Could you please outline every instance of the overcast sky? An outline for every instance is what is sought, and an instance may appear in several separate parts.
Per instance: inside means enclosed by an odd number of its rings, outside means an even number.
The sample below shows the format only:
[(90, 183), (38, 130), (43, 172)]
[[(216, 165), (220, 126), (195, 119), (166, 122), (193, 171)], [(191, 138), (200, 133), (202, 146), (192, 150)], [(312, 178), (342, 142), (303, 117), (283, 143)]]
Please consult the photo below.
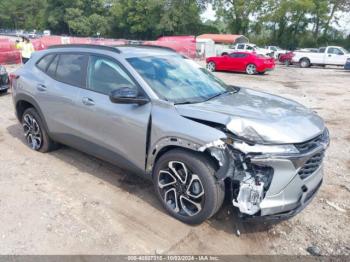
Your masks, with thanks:
[[(335, 25), (339, 30), (344, 31), (348, 34), (350, 34), (350, 14), (348, 13), (341, 13), (341, 18), (339, 21), (339, 26)], [(215, 20), (215, 12), (213, 9), (211, 4), (209, 4), (207, 9), (206, 10), (201, 16), (202, 19), (205, 20)]]

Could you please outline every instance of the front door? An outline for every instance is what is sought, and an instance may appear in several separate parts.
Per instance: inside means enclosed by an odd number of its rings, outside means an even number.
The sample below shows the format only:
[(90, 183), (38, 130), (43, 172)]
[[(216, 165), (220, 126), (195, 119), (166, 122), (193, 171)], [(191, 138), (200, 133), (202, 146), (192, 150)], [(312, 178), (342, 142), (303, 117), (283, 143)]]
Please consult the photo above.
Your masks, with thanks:
[(151, 103), (143, 105), (131, 104), (119, 104), (111, 102), (109, 96), (112, 91), (118, 89), (126, 87), (136, 89), (142, 92), (139, 86), (127, 72), (119, 62), (108, 57), (91, 55), (89, 60), (89, 64), (87, 74), (87, 88), (80, 90), (78, 101), (79, 123), (82, 136), (86, 142), (84, 149), (104, 159), (126, 168), (137, 171), (144, 171), (145, 165), (147, 131), (151, 110)]
[(345, 55), (343, 51), (338, 48), (334, 47), (329, 47), (331, 48), (328, 48), (325, 60), (326, 60), (326, 64), (333, 65), (345, 65), (347, 57)]

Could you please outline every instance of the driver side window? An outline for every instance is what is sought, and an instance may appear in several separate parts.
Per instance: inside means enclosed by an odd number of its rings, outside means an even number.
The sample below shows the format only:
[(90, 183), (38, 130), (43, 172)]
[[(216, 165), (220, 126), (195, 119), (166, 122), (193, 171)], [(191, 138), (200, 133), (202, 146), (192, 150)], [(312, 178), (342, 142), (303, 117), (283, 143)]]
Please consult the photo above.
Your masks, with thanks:
[(329, 54), (343, 55), (343, 52), (337, 48), (329, 48), (328, 51)]
[(118, 63), (110, 59), (103, 57), (95, 56), (91, 56), (88, 69), (88, 88), (89, 90), (108, 95), (113, 91), (122, 88), (126, 88), (137, 89), (137, 85), (135, 83)]

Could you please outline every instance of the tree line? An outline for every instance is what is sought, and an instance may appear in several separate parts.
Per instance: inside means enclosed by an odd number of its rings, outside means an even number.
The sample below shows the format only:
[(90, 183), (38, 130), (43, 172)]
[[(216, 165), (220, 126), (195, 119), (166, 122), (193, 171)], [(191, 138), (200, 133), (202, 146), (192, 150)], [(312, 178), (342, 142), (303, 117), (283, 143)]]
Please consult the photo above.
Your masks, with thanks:
[[(8, 28), (30, 30), (42, 30), (49, 29), (56, 34), (83, 36), (96, 36), (133, 39), (144, 39), (153, 40), (160, 36), (177, 35), (198, 35), (204, 33), (229, 33), (246, 35), (253, 42), (261, 45), (272, 44), (279, 45), (286, 48), (309, 47), (327, 44), (338, 44), (350, 48), (350, 36), (336, 28), (340, 18), (350, 12), (350, 0), (10, 0), (0, 0), (0, 28)], [(212, 5), (216, 13), (215, 19), (202, 21), (201, 16), (208, 4)]]

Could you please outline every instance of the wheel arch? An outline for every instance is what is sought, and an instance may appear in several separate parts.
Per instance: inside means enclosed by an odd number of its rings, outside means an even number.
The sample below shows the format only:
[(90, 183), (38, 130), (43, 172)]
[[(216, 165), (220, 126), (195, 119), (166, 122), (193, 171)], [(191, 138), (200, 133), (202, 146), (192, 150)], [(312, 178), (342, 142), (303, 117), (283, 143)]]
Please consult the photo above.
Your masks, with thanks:
[(213, 166), (215, 170), (219, 170), (219, 164), (217, 160), (212, 156), (208, 150), (200, 151), (201, 146), (187, 140), (179, 138), (172, 137), (170, 138), (165, 138), (158, 142), (156, 146), (152, 149), (148, 155), (147, 165), (146, 168), (146, 172), (152, 176), (154, 167), (159, 158), (168, 152), (172, 150), (178, 149), (186, 151), (195, 153), (201, 155), (207, 159)]
[(311, 62), (309, 58), (307, 57), (302, 57), (299, 59), (299, 63), (303, 60), (308, 60), (311, 65)]
[(33, 98), (25, 94), (17, 94), (15, 98), (15, 109), (17, 118), (21, 123), (23, 114), (27, 108), (34, 108), (38, 113), (47, 131), (48, 130), (49, 130), (44, 116), (39, 105), (38, 104)]

